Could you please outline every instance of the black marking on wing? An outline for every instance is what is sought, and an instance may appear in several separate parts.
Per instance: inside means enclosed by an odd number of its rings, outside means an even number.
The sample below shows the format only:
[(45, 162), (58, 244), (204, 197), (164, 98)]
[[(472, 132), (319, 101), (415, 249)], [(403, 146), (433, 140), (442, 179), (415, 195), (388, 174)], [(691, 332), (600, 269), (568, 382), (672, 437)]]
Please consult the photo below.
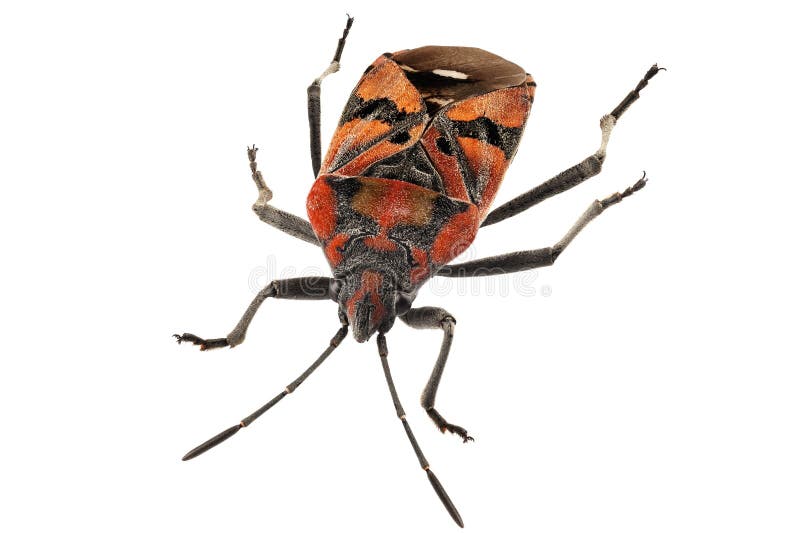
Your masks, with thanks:
[(357, 144), (348, 148), (339, 147), (333, 160), (327, 165), (325, 170), (329, 172), (340, 168), (362, 153), (388, 138), (389, 142), (396, 144), (406, 143), (410, 138), (409, 129), (420, 123), (426, 122), (427, 118), (424, 111), (410, 113), (398, 108), (396, 102), (386, 97), (374, 99), (364, 100), (355, 91), (349, 99), (339, 122), (339, 128), (353, 120), (364, 121), (363, 125), (359, 123), (351, 133), (355, 139), (359, 139), (364, 130), (372, 120), (382, 122), (391, 127), (390, 131), (363, 144)]
[(455, 130), (453, 121), (447, 117), (446, 113), (443, 111), (436, 115), (430, 123), (430, 127), (434, 127), (440, 132), (440, 136), (435, 139), (436, 149), (449, 156), (454, 156), (457, 161), (457, 170), (461, 180), (465, 185), (470, 202), (477, 205), (480, 197), (470, 185), (477, 182), (477, 178), (473, 175), (472, 171), (464, 154), (457, 142), (458, 133)]
[(480, 117), (470, 121), (453, 121), (452, 124), (457, 136), (478, 139), (494, 146), (502, 150), (507, 160), (511, 158), (515, 152), (520, 138), (522, 134), (522, 128), (516, 127), (508, 127), (500, 125), (485, 117)]
[(409, 182), (422, 187), (439, 192), (444, 194), (444, 185), (441, 177), (431, 163), (426, 152), (418, 142), (411, 147), (375, 163), (366, 170), (364, 175), (369, 176), (399, 180)]
[(404, 144), (410, 140), (410, 134), (406, 131), (400, 131), (395, 134), (389, 138), (389, 142), (400, 145)]
[(447, 138), (443, 136), (439, 136), (436, 140), (436, 145), (439, 150), (443, 153), (449, 156), (453, 156), (453, 148)]
[(486, 185), (486, 178), (475, 174), (473, 167), (480, 167), (480, 162), (470, 162), (460, 147), (457, 141), (458, 137), (466, 137), (480, 140), (489, 145), (499, 148), (508, 161), (512, 158), (518, 146), (523, 128), (502, 126), (485, 117), (480, 117), (470, 121), (454, 121), (448, 118), (444, 110), (436, 116), (433, 123), (442, 135), (435, 140), (437, 149), (448, 155), (452, 155), (457, 158), (459, 171), (471, 203), (480, 206)]
[(354, 119), (370, 120), (377, 120), (391, 125), (403, 121), (412, 115), (404, 111), (398, 109), (395, 102), (387, 98), (372, 99), (364, 101), (361, 97), (354, 93), (349, 100), (345, 107), (345, 111), (340, 120), (340, 126)]

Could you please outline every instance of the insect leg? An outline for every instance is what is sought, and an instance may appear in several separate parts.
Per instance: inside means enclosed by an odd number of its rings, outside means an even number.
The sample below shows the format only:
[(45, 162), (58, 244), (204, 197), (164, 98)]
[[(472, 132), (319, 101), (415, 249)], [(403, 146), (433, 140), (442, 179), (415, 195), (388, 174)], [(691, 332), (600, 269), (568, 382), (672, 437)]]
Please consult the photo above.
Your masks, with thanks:
[(307, 90), (308, 114), (310, 133), (310, 148), (313, 172), (315, 178), (318, 174), (321, 166), (321, 130), (320, 126), (321, 118), (321, 103), (320, 96), (322, 80), (327, 76), (339, 70), (341, 57), (349, 31), (355, 18), (349, 16), (341, 38), (339, 39), (337, 48), (332, 61), (323, 73), (311, 83)]
[(558, 257), (584, 227), (606, 209), (644, 187), (646, 183), (646, 178), (644, 174), (641, 179), (621, 193), (615, 193), (602, 200), (595, 200), (560, 241), (553, 246), (539, 249), (513, 252), (457, 264), (447, 265), (437, 272), (437, 276), (456, 277), (468, 277), (504, 274), (546, 266), (552, 265)]
[(518, 214), (546, 199), (565, 191), (600, 173), (606, 156), (606, 151), (611, 132), (617, 121), (633, 102), (639, 98), (640, 92), (661, 69), (657, 65), (653, 65), (634, 89), (620, 103), (611, 113), (602, 117), (600, 123), (602, 135), (600, 148), (594, 153), (579, 163), (528, 191), (493, 210), (485, 219), (481, 226), (488, 226)]
[(257, 168), (256, 158), (257, 148), (253, 146), (247, 148), (252, 176), (259, 192), (258, 200), (253, 204), (252, 209), (262, 221), (288, 234), (313, 244), (320, 245), (309, 222), (299, 217), (275, 208), (268, 204), (273, 195), (271, 190), (266, 186), (262, 174)]
[(423, 391), (421, 398), (421, 404), (441, 432), (449, 431), (461, 437), (465, 443), (473, 440), (464, 428), (448, 423), (435, 408), (435, 399), (452, 343), (456, 321), (454, 317), (444, 309), (432, 307), (411, 308), (406, 314), (402, 315), (400, 319), (412, 328), (425, 329), (440, 328), (443, 332), (443, 338), (438, 357), (430, 377)]
[(189, 460), (205, 452), (226, 440), (243, 428), (250, 425), (254, 421), (286, 396), (291, 393), (309, 376), (316, 370), (326, 358), (330, 355), (346, 336), (348, 330), (347, 326), (342, 326), (337, 333), (331, 340), (329, 346), (301, 375), (274, 398), (250, 415), (241, 420), (238, 424), (231, 427), (220, 433), (188, 452), (182, 459), (184, 461)]
[(380, 358), (386, 380), (398, 418), (401, 420), (407, 436), (422, 468), (426, 473), (430, 482), (438, 496), (452, 518), (462, 529), (464, 525), (459, 513), (441, 484), (430, 468), (429, 464), (422, 451), (411, 429), (395, 388), (388, 362), (388, 350), (385, 335), (382, 333), (378, 333), (377, 340)]
[(278, 280), (273, 281), (260, 291), (252, 301), (236, 326), (225, 338), (204, 339), (190, 333), (178, 334), (173, 335), (179, 344), (183, 342), (189, 342), (200, 346), (200, 350), (204, 350), (228, 346), (233, 347), (243, 342), (248, 328), (252, 320), (262, 303), (268, 298), (307, 300), (324, 300), (329, 299), (329, 290), (331, 279), (322, 277), (308, 277)]

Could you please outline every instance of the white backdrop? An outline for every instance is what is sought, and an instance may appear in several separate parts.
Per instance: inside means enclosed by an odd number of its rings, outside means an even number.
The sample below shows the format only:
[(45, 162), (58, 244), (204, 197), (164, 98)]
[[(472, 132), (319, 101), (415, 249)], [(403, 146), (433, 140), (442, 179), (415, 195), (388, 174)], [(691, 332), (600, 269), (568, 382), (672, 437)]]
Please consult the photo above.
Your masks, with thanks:
[(26, 2), (0, 7), (2, 234), (2, 321), (0, 527), (4, 532), (447, 532), (456, 529), (421, 473), (390, 403), (374, 343), (347, 341), (297, 392), (232, 440), (188, 464), (179, 460), (186, 451), (245, 416), (282, 389), (319, 354), (338, 327), (334, 303), (267, 301), (242, 347), (202, 353), (169, 338), (176, 331), (223, 337), (236, 322), (260, 282), (327, 268), (320, 251), (264, 225), (249, 210), (257, 195), (246, 166), (245, 145), (258, 144), (260, 163), (279, 207), (302, 215), (310, 178), (304, 88), (327, 66), (348, 11), (357, 17), (339, 72), (323, 85), (323, 144), (329, 138), (347, 96), (365, 67), (380, 53), (429, 44), (482, 46), (527, 68), (539, 83), (531, 121), (498, 199), (502, 203), (592, 153), (599, 142), (598, 118), (612, 109), (655, 60), (665, 67), (617, 126), (602, 175), (513, 219), (484, 230), (468, 254), (473, 257), (554, 244), (591, 201), (632, 184), (646, 168), (650, 185), (591, 224), (552, 267), (530, 275), (425, 289), (416, 304), (445, 306), (460, 322), (437, 404), (446, 418), (471, 430), (475, 443), (438, 433), (417, 403), (439, 348), (440, 333), (413, 331), (398, 323), (388, 337), (395, 381), (421, 445), (472, 532), (772, 532), (799, 531), (800, 451), (797, 333), (797, 75), (793, 18), (775, 2), (753, 4), (681, 2), (511, 3), (351, 2), (274, 7), (265, 2), (191, 3)]

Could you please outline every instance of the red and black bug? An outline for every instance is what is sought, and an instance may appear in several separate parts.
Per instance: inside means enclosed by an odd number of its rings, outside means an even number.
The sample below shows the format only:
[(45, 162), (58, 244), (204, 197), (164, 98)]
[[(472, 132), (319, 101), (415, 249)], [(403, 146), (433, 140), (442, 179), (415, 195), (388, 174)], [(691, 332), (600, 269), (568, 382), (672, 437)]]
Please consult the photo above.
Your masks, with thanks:
[(463, 526), (460, 515), (429, 466), (407, 422), (390, 374), (386, 336), (397, 318), (413, 328), (440, 328), (444, 337), (436, 364), (422, 395), (422, 406), (441, 431), (452, 431), (466, 442), (472, 439), (464, 428), (447, 421), (435, 408), (435, 398), (453, 337), (455, 318), (442, 308), (412, 306), (419, 288), (433, 276), (466, 277), (502, 274), (551, 265), (583, 227), (607, 208), (645, 186), (644, 176), (627, 190), (593, 202), (561, 240), (551, 247), (526, 250), (455, 264), (451, 263), (473, 240), (479, 228), (502, 221), (601, 172), (611, 129), (659, 69), (654, 64), (634, 89), (600, 123), (602, 136), (600, 148), (588, 158), (490, 212), (490, 208), (507, 168), (516, 152), (533, 100), (536, 84), (522, 68), (500, 57), (476, 48), (430, 46), (381, 55), (365, 72), (347, 102), (325, 159), (321, 157), (320, 133), (320, 86), (323, 78), (339, 69), (339, 62), (353, 19), (349, 18), (330, 66), (308, 88), (311, 158), (315, 179), (307, 200), (308, 221), (270, 206), (272, 195), (256, 165), (256, 147), (247, 148), (252, 175), (260, 194), (252, 209), (265, 223), (322, 248), (333, 274), (328, 278), (298, 278), (272, 281), (256, 296), (235, 328), (225, 338), (205, 339), (186, 333), (175, 338), (199, 345), (202, 350), (240, 344), (256, 311), (267, 298), (337, 301), (341, 326), (328, 347), (310, 367), (278, 395), (248, 417), (187, 453), (183, 459), (191, 459), (225, 440), (249, 424), (298, 387), (341, 343), (350, 327), (357, 342), (365, 342), (375, 333), (385, 377), (397, 412), (423, 470), (456, 524)]

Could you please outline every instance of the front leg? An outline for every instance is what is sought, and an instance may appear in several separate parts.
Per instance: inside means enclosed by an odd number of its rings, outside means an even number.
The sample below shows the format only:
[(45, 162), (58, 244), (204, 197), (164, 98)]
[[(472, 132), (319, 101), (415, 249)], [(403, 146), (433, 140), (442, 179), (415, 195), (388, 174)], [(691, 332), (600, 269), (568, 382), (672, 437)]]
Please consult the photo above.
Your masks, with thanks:
[(435, 399), (451, 346), (456, 322), (453, 316), (443, 309), (431, 307), (411, 308), (405, 315), (400, 316), (400, 319), (413, 328), (422, 329), (441, 328), (444, 334), (440, 352), (428, 382), (425, 387), (421, 399), (421, 404), (441, 432), (449, 431), (461, 437), (465, 443), (474, 440), (463, 427), (449, 423), (445, 419), (435, 408)]
[(205, 339), (190, 333), (178, 334), (173, 335), (179, 344), (183, 342), (189, 342), (200, 346), (200, 351), (228, 346), (233, 347), (243, 342), (249, 325), (263, 302), (268, 298), (310, 300), (326, 300), (330, 298), (331, 278), (308, 277), (273, 281), (258, 293), (246, 310), (239, 322), (225, 338)]
[(271, 190), (266, 186), (262, 174), (257, 168), (256, 157), (257, 147), (247, 147), (247, 152), (253, 179), (257, 187), (259, 194), (257, 201), (253, 204), (252, 208), (262, 221), (288, 234), (313, 244), (320, 245), (309, 222), (299, 217), (273, 207), (268, 204), (273, 195)]

